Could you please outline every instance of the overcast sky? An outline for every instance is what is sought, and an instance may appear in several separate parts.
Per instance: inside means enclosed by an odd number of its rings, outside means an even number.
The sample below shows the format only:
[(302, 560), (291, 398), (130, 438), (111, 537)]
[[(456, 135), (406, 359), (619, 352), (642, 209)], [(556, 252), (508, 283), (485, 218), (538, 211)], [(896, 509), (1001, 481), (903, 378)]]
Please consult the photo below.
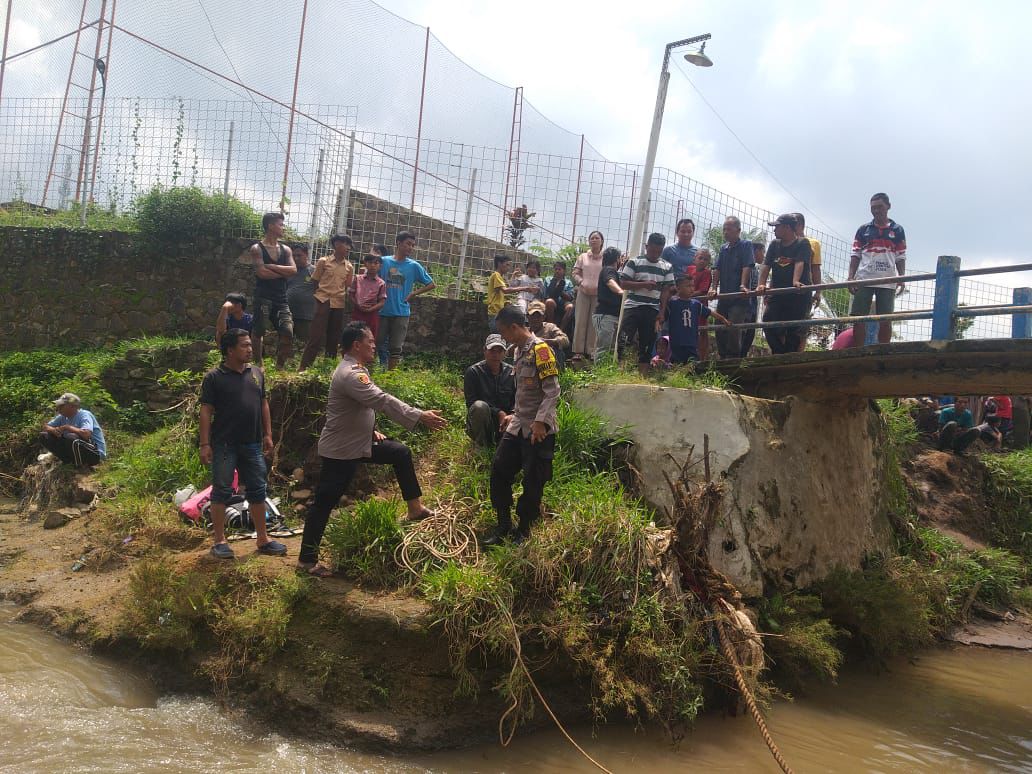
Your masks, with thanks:
[(1031, 2), (690, 2), (673, 0), (566, 2), (527, 0), (515, 3), (474, 0), (380, 0), (382, 6), (426, 26), (458, 56), (503, 84), (524, 86), (526, 98), (554, 121), (587, 139), (610, 159), (639, 163), (644, 159), (664, 44), (710, 31), (713, 68), (701, 69), (678, 59), (679, 66), (732, 129), (797, 199), (785, 192), (747, 153), (702, 101), (677, 67), (673, 68), (658, 162), (745, 200), (777, 211), (807, 208), (845, 239), (869, 216), (869, 195), (884, 189), (893, 199), (892, 215), (906, 228), (913, 267), (932, 267), (938, 254), (959, 254), (967, 265), (1032, 260), (1022, 224), (1032, 206), (1032, 141), (1028, 140), (1032, 111)]

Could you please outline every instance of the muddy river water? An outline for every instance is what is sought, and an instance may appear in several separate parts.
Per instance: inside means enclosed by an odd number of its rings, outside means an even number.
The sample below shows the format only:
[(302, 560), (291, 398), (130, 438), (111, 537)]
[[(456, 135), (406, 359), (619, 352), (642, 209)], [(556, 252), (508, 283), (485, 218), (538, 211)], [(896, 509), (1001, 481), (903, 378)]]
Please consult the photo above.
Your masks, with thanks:
[[(146, 681), (114, 663), (87, 654), (31, 626), (12, 622), (14, 608), (0, 606), (0, 772), (486, 772), (578, 772), (595, 770), (554, 732), (546, 731), (519, 737), (507, 750), (494, 745), (458, 752), (386, 758), (291, 738), (226, 715), (205, 699), (160, 696)], [(796, 772), (959, 772), (1032, 771), (1032, 653), (957, 647), (929, 650), (913, 661), (899, 661), (879, 675), (854, 670), (842, 676), (837, 687), (823, 688), (793, 702), (779, 702), (769, 712), (770, 729)], [(676, 749), (658, 733), (606, 727), (592, 738), (590, 728), (572, 729), (589, 752), (614, 772), (765, 772), (778, 770), (750, 719), (706, 717)]]

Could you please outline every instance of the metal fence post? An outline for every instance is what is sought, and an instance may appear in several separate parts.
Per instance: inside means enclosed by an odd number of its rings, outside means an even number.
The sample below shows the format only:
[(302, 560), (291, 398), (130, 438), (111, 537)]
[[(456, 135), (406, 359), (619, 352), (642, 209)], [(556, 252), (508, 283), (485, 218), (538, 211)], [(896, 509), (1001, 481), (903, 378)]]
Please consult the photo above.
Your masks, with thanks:
[(338, 209), (335, 230), (335, 234), (342, 234), (346, 231), (349, 209), (350, 193), (354, 158), (355, 140), (355, 132), (351, 131), (349, 138), (349, 144), (347, 168), (345, 175), (344, 185), (341, 196), (341, 203)]
[(227, 146), (224, 182), (224, 196), (228, 197), (229, 193), (229, 186), (231, 170), (231, 164), (235, 127), (235, 121), (230, 121), (229, 134)]
[(580, 195), (584, 156), (584, 149), (585, 137), (582, 133), (580, 142), (580, 146), (576, 184), (575, 196), (571, 234), (570, 239), (571, 243), (576, 242), (576, 232)]
[(462, 281), (463, 277), (465, 260), (467, 252), (469, 231), (478, 170), (473, 167), (471, 174), (464, 221), (463, 236), (461, 245), (456, 283), (456, 299), (461, 295)]
[(937, 264), (934, 297), (931, 340), (936, 341), (947, 341), (955, 339), (956, 325), (954, 314), (958, 303), (959, 281), (957, 274), (960, 268), (961, 260), (958, 256), (939, 256)]
[[(1032, 338), (1032, 314), (1026, 313), (1018, 313), (1012, 315), (1012, 338)], [(1013, 290), (1013, 301), (1014, 305), (1028, 305), (1032, 304), (1032, 288), (1026, 287), (1020, 287)]]
[(315, 236), (317, 231), (319, 211), (321, 201), (322, 187), (322, 183), (325, 149), (320, 147), (319, 153), (316, 176), (312, 214), (309, 231), (308, 249), (310, 260), (313, 255)]

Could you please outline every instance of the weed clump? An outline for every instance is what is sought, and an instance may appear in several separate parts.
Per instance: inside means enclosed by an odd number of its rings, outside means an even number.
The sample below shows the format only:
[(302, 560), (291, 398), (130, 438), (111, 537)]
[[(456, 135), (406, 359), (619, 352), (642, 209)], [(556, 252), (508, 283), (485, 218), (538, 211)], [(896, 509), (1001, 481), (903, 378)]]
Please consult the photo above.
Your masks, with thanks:
[(394, 555), (403, 535), (399, 520), (401, 509), (400, 502), (396, 498), (388, 499), (373, 498), (357, 503), (352, 509), (339, 511), (328, 523), (324, 540), (335, 568), (346, 576), (382, 585), (397, 579), (401, 573), (401, 569), (394, 560)]
[(768, 634), (764, 641), (765, 651), (770, 658), (777, 676), (790, 685), (803, 686), (811, 676), (826, 682), (835, 681), (845, 657), (836, 642), (849, 633), (836, 626), (826, 617), (820, 597), (811, 594), (795, 593), (784, 594), (778, 593), (761, 601), (759, 611), (761, 629)]

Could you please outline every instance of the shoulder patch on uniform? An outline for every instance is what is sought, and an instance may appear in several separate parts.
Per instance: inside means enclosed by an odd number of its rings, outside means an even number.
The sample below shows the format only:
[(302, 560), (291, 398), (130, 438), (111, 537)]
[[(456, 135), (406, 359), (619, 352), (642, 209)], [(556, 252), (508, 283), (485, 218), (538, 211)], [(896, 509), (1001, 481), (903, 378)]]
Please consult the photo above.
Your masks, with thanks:
[(540, 379), (558, 375), (558, 368), (555, 356), (550, 345), (543, 342), (539, 342), (534, 345), (535, 361), (538, 374)]
[(371, 382), (370, 378), (367, 374), (363, 372), (364, 373), (359, 373), (357, 377), (359, 382), (363, 384), (369, 385)]

